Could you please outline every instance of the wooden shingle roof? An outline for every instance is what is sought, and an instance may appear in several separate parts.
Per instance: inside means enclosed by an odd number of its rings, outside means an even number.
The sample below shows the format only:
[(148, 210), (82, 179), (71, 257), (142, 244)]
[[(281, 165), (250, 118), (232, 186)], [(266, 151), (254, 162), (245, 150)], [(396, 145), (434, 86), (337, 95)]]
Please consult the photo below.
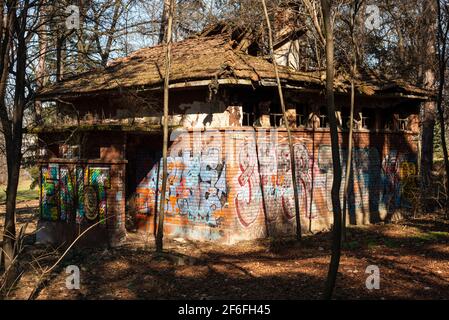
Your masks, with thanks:
[[(170, 78), (170, 84), (183, 83), (200, 80), (208, 80), (229, 79), (249, 81), (256, 85), (268, 80), (272, 83), (275, 78), (274, 68), (271, 62), (263, 57), (250, 55), (239, 49), (238, 45), (227, 35), (217, 35), (209, 36), (199, 35), (173, 44)], [(153, 47), (141, 49), (126, 57), (113, 60), (104, 68), (100, 68), (68, 78), (62, 81), (43, 88), (37, 95), (39, 100), (50, 100), (55, 98), (69, 96), (74, 97), (109, 92), (122, 89), (161, 87), (163, 83), (165, 52), (163, 44)], [(358, 81), (356, 85), (359, 93), (365, 95), (392, 93), (410, 94), (421, 96), (430, 96), (429, 92), (400, 81), (378, 81), (373, 78), (366, 81)], [(325, 77), (324, 72), (300, 72), (284, 66), (279, 66), (280, 77), (283, 82), (319, 90), (324, 88)], [(335, 83), (335, 91), (340, 92), (348, 92), (350, 84), (347, 77), (337, 77)]]
[[(249, 55), (239, 50), (233, 49), (232, 41), (224, 36), (214, 36), (212, 37), (197, 37), (174, 43), (172, 47), (172, 59), (170, 77), (170, 83), (182, 82), (196, 80), (219, 79), (225, 78), (250, 80), (256, 82), (266, 79), (275, 79), (272, 63), (266, 59)], [(122, 88), (158, 86), (163, 83), (165, 56), (164, 46), (159, 45), (153, 47), (141, 49), (125, 57), (111, 61), (106, 68), (96, 69), (73, 77), (47, 87), (40, 91), (38, 95), (40, 98), (70, 94), (71, 95), (81, 95), (87, 93), (100, 92)], [(293, 72), (285, 67), (280, 67), (280, 75), (283, 80), (320, 84), (320, 76), (299, 72)]]

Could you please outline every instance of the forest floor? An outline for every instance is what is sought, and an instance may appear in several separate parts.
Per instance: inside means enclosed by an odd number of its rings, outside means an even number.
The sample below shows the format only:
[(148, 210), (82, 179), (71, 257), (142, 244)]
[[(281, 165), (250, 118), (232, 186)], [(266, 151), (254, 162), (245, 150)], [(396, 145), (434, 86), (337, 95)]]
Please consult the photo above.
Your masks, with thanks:
[[(166, 254), (160, 257), (154, 253), (153, 241), (143, 242), (139, 234), (129, 234), (130, 242), (120, 248), (73, 249), (51, 273), (44, 285), (38, 289), (36, 299), (320, 299), (327, 273), (330, 256), (330, 233), (322, 233), (306, 237), (299, 243), (291, 239), (276, 240), (268, 239), (241, 243), (231, 246), (200, 242), (185, 241), (181, 239), (165, 241)], [(344, 245), (335, 293), (335, 299), (449, 299), (449, 221), (436, 214), (392, 224), (382, 224), (349, 228), (347, 241)], [(25, 263), (39, 256), (39, 266), (51, 266), (63, 250), (61, 248), (53, 252), (47, 247), (37, 245), (29, 241), (23, 256), (24, 272), (16, 286), (7, 297), (11, 299), (26, 299), (36, 285), (38, 273)], [(30, 223), (27, 232), (33, 232), (38, 213), (36, 200), (19, 203), (18, 224)], [(69, 264), (80, 267), (81, 285), (80, 290), (67, 290), (66, 285), (66, 268)], [(368, 290), (365, 284), (368, 275), (364, 272), (369, 265), (378, 265), (380, 272), (380, 289)], [(4, 207), (0, 207), (0, 227), (2, 227)]]

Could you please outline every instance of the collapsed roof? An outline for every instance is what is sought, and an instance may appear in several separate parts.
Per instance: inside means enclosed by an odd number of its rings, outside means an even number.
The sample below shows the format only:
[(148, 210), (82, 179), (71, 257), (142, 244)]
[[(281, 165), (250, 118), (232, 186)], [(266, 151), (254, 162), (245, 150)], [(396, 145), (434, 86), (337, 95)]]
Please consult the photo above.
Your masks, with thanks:
[[(268, 58), (248, 53), (251, 44), (242, 29), (236, 38), (234, 31), (221, 25), (210, 28), (195, 36), (179, 42), (173, 43), (172, 50), (170, 81), (171, 87), (182, 87), (206, 86), (210, 83), (261, 86), (275, 84), (275, 74), (272, 62)], [(73, 98), (89, 95), (105, 94), (126, 89), (158, 89), (162, 88), (165, 62), (165, 55), (164, 44), (141, 49), (126, 57), (113, 60), (104, 68), (95, 69), (66, 79), (62, 81), (43, 88), (38, 94), (38, 100), (53, 100), (57, 98)], [(390, 94), (424, 99), (432, 95), (430, 92), (399, 80), (383, 80), (372, 76), (364, 81), (357, 81), (356, 86), (359, 93), (365, 95), (377, 95)], [(302, 72), (283, 66), (279, 66), (279, 76), (284, 86), (301, 90), (324, 90), (325, 72)], [(350, 85), (349, 77), (339, 75), (335, 81), (335, 92), (348, 92)]]

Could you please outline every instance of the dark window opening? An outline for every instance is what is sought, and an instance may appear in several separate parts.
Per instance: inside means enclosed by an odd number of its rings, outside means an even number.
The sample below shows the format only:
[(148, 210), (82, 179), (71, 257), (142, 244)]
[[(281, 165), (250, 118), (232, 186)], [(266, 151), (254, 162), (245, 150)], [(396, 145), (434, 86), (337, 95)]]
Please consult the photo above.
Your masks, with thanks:
[(404, 131), (408, 130), (409, 126), (409, 122), (410, 118), (409, 117), (414, 113), (409, 110), (407, 110), (401, 109), (403, 110), (399, 110), (398, 115), (399, 115), (398, 120), (398, 130), (403, 131)]
[(242, 108), (243, 112), (242, 126), (254, 126), (254, 124), (256, 120), (257, 114), (256, 105), (253, 103), (247, 102), (249, 103), (243, 103), (243, 104)]
[(375, 116), (377, 111), (375, 109), (367, 108), (362, 108), (361, 117), (361, 129), (366, 129), (370, 130), (375, 128)]
[(258, 56), (259, 51), (260, 53), (260, 48), (258, 44), (257, 43), (253, 43), (248, 47), (247, 51), (248, 49), (248, 54), (252, 56)]
[(320, 128), (329, 128), (329, 124), (327, 116), (327, 107), (325, 106), (321, 106), (319, 109), (319, 115), (318, 115), (320, 122)]
[(88, 159), (100, 159), (101, 155), (100, 145), (89, 145), (89, 146), (85, 148), (84, 157)]
[(340, 117), (339, 121), (341, 121), (340, 125), (342, 129), (349, 129), (350, 111), (350, 109), (348, 108), (342, 108), (341, 110)]
[(299, 103), (301, 104), (297, 104), (296, 109), (297, 125), (298, 127), (305, 126), (306, 126), (307, 112), (308, 108), (307, 104), (303, 103)]

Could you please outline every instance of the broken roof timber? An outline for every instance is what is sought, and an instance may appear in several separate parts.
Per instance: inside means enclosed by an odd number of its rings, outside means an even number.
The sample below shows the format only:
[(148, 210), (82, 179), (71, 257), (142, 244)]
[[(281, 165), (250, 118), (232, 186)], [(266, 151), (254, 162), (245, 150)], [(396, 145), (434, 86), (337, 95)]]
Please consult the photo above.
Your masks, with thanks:
[[(234, 41), (225, 35), (216, 35), (212, 37), (197, 36), (173, 44), (173, 51), (170, 84), (171, 89), (205, 86), (215, 83), (222, 85), (271, 86), (275, 84), (275, 75), (272, 63), (264, 57), (250, 55), (234, 47)], [(70, 78), (42, 89), (37, 95), (37, 99), (44, 101), (59, 99), (75, 99), (79, 97), (117, 93), (121, 93), (126, 90), (140, 91), (153, 90), (161, 90), (163, 82), (162, 71), (165, 59), (163, 45), (153, 47), (145, 48), (137, 51), (126, 57), (111, 61), (106, 68), (99, 68)], [(397, 94), (397, 97), (406, 98), (411, 97), (424, 100), (434, 94), (401, 81), (378, 81), (371, 79), (367, 81), (358, 80), (356, 86), (359, 94), (367, 96), (390, 94)], [(279, 66), (279, 73), (283, 87), (307, 91), (320, 92), (324, 87), (325, 76), (323, 72), (302, 72), (283, 66)], [(335, 88), (336, 93), (348, 93), (350, 86), (347, 77), (336, 77)]]

